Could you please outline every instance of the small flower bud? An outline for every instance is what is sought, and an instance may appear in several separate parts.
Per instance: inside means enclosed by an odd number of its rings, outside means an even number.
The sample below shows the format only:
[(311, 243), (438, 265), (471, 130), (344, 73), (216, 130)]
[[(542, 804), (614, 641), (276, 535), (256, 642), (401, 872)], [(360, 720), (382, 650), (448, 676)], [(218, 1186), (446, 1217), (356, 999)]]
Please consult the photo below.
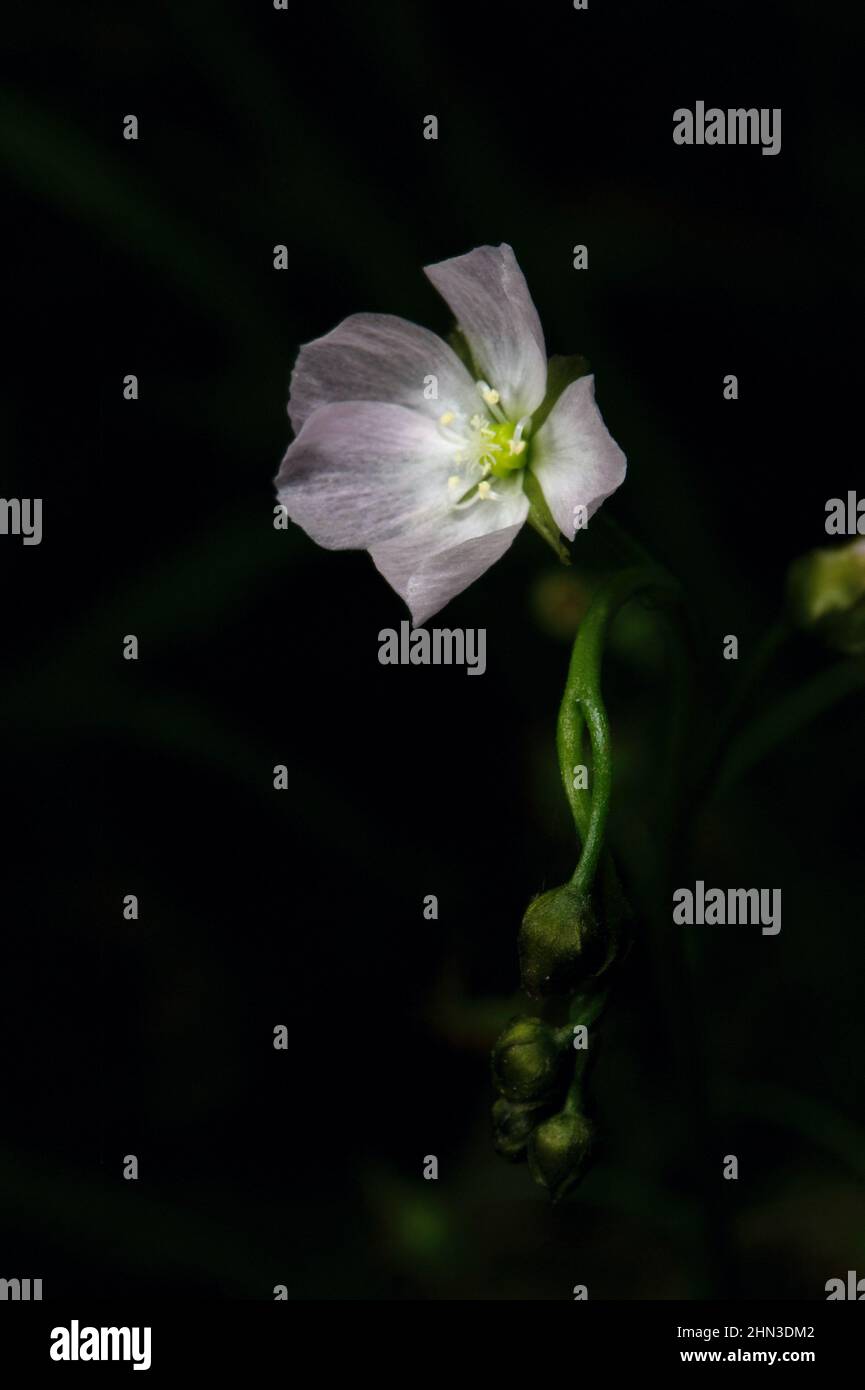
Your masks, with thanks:
[(564, 1057), (564, 1047), (571, 1035), (567, 1029), (557, 1031), (538, 1017), (517, 1016), (509, 1022), (497, 1041), (492, 1054), (492, 1066), (494, 1082), (501, 1095), (512, 1102), (539, 1103), (552, 1098), (562, 1082), (562, 1065)]
[(524, 1158), (527, 1144), (541, 1113), (536, 1105), (516, 1104), (501, 1098), (496, 1100), (492, 1108), (492, 1114), (495, 1150), (502, 1157), (514, 1163)]
[(519, 937), (520, 964), (523, 987), (531, 998), (574, 993), (587, 979), (602, 972), (610, 963), (614, 954), (614, 942), (611, 934), (598, 920), (587, 897), (568, 884), (545, 892), (530, 903), (524, 916)]
[(793, 562), (788, 573), (788, 598), (791, 614), (797, 625), (818, 635), (831, 647), (850, 655), (865, 653), (865, 540), (858, 540), (849, 544), (812, 551)]
[(530, 1171), (535, 1181), (548, 1189), (553, 1202), (560, 1200), (577, 1182), (583, 1173), (593, 1140), (593, 1129), (589, 1121), (581, 1114), (563, 1111), (541, 1122), (534, 1130), (528, 1143), (528, 1159)]

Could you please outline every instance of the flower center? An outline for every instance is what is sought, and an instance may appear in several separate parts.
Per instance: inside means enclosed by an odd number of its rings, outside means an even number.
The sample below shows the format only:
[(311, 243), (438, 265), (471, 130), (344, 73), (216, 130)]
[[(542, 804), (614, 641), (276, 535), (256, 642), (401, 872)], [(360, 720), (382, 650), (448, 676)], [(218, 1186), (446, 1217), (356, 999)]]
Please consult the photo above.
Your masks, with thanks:
[(491, 448), (495, 451), (491, 466), (491, 473), (497, 477), (506, 477), (509, 473), (522, 469), (526, 463), (526, 442), (516, 433), (519, 427), (517, 422), (505, 421), (492, 426)]
[(466, 507), (480, 501), (497, 500), (498, 496), (488, 477), (503, 479), (523, 469), (528, 461), (527, 441), (523, 436), (530, 421), (528, 415), (515, 422), (507, 419), (500, 405), (499, 393), (480, 380), (476, 385), (485, 407), (468, 418), (461, 412), (447, 410), (439, 417), (439, 431), (454, 447), (453, 459), (457, 469), (448, 479), (448, 492), (452, 507)]

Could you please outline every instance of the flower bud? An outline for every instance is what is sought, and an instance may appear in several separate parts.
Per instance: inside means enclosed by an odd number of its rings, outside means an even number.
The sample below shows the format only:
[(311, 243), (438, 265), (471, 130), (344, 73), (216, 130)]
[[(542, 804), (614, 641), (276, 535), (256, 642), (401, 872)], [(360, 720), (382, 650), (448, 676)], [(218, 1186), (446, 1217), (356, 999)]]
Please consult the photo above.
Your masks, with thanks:
[(865, 653), (865, 539), (841, 546), (815, 550), (794, 561), (788, 573), (788, 598), (791, 614), (797, 625), (820, 636), (830, 647), (850, 655)]
[(528, 1141), (539, 1119), (539, 1111), (537, 1106), (525, 1104), (516, 1104), (501, 1098), (496, 1100), (492, 1108), (492, 1114), (495, 1150), (502, 1157), (510, 1161), (518, 1161), (524, 1158)]
[(528, 1143), (528, 1159), (530, 1171), (535, 1181), (548, 1189), (553, 1202), (560, 1200), (577, 1182), (583, 1173), (592, 1145), (593, 1129), (589, 1121), (581, 1114), (563, 1111), (541, 1122), (534, 1130)]
[(602, 972), (610, 963), (614, 954), (614, 942), (611, 934), (598, 920), (587, 897), (568, 884), (545, 892), (530, 903), (524, 916), (519, 937), (520, 965), (523, 988), (533, 998), (574, 993), (587, 979)]
[(571, 1035), (567, 1029), (556, 1030), (539, 1018), (519, 1016), (510, 1020), (495, 1045), (492, 1055), (492, 1068), (494, 1082), (501, 1095), (513, 1102), (539, 1103), (551, 1098), (562, 1083), (563, 1048)]

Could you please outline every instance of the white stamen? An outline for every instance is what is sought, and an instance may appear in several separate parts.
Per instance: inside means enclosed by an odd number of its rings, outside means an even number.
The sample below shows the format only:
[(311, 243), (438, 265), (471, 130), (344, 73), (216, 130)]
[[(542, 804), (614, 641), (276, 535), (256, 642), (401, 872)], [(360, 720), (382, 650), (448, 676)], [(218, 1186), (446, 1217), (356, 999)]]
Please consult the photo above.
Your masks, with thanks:
[(500, 423), (505, 423), (506, 418), (500, 406), (500, 396), (498, 392), (492, 388), (483, 380), (476, 381), (476, 387), (482, 398), (496, 420)]
[(447, 487), (451, 508), (462, 510), (486, 500), (497, 500), (500, 496), (487, 479), (493, 472), (498, 458), (522, 454), (526, 446), (521, 437), (523, 429), (529, 424), (530, 417), (526, 416), (518, 422), (511, 439), (501, 442), (496, 440), (497, 424), (508, 424), (499, 404), (500, 394), (483, 381), (475, 383), (494, 421), (485, 412), (477, 412), (468, 419), (457, 409), (443, 411), (437, 421), (439, 432), (454, 447), (453, 460), (458, 470), (447, 479)]
[(469, 425), (473, 429), (488, 437), (492, 437), (493, 432), (486, 418), (477, 413), (470, 418)]

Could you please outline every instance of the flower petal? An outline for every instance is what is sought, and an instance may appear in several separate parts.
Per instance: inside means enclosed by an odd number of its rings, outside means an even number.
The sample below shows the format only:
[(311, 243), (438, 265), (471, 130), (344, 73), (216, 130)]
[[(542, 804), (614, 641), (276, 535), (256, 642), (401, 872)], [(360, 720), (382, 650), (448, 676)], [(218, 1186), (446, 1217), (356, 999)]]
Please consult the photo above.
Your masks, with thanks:
[(408, 604), (414, 625), (420, 625), (471, 584), (506, 552), (526, 519), (529, 504), (518, 478), (496, 481), (495, 488), (498, 498), (481, 501), (465, 509), (450, 509), (446, 515), (390, 541), (372, 546), (371, 554), (376, 567)]
[(504, 244), (498, 247), (484, 246), (464, 255), (425, 267), (425, 273), (453, 311), (470, 348), (476, 365), (490, 386), (499, 391), (506, 414), (513, 420), (533, 412), (543, 399), (546, 385), (546, 351), (542, 327), (525, 280), (510, 246)]
[(621, 485), (626, 473), (625, 455), (608, 432), (594, 398), (594, 377), (590, 375), (578, 379), (564, 390), (531, 445), (531, 470), (537, 479), (555, 521), (562, 533), (570, 540), (574, 539), (576, 525), (575, 508), (580, 505), (586, 506), (588, 518)]
[(276, 481), (277, 495), (289, 514), (317, 543), (331, 549), (364, 548), (391, 539), (447, 513), (448, 504), (447, 479), (453, 469), (453, 446), (441, 437), (434, 422), (424, 415), (400, 405), (361, 401), (351, 401), (317, 407), (285, 455)]
[[(451, 347), (432, 332), (393, 315), (360, 313), (350, 316), (328, 334), (301, 348), (291, 381), (289, 416), (297, 434), (313, 412), (324, 405), (357, 400), (381, 401), (410, 407), (436, 419), (448, 408), (469, 415), (478, 410), (478, 395), (468, 372)], [(428, 376), (437, 377), (437, 398), (429, 400), (423, 396)]]

